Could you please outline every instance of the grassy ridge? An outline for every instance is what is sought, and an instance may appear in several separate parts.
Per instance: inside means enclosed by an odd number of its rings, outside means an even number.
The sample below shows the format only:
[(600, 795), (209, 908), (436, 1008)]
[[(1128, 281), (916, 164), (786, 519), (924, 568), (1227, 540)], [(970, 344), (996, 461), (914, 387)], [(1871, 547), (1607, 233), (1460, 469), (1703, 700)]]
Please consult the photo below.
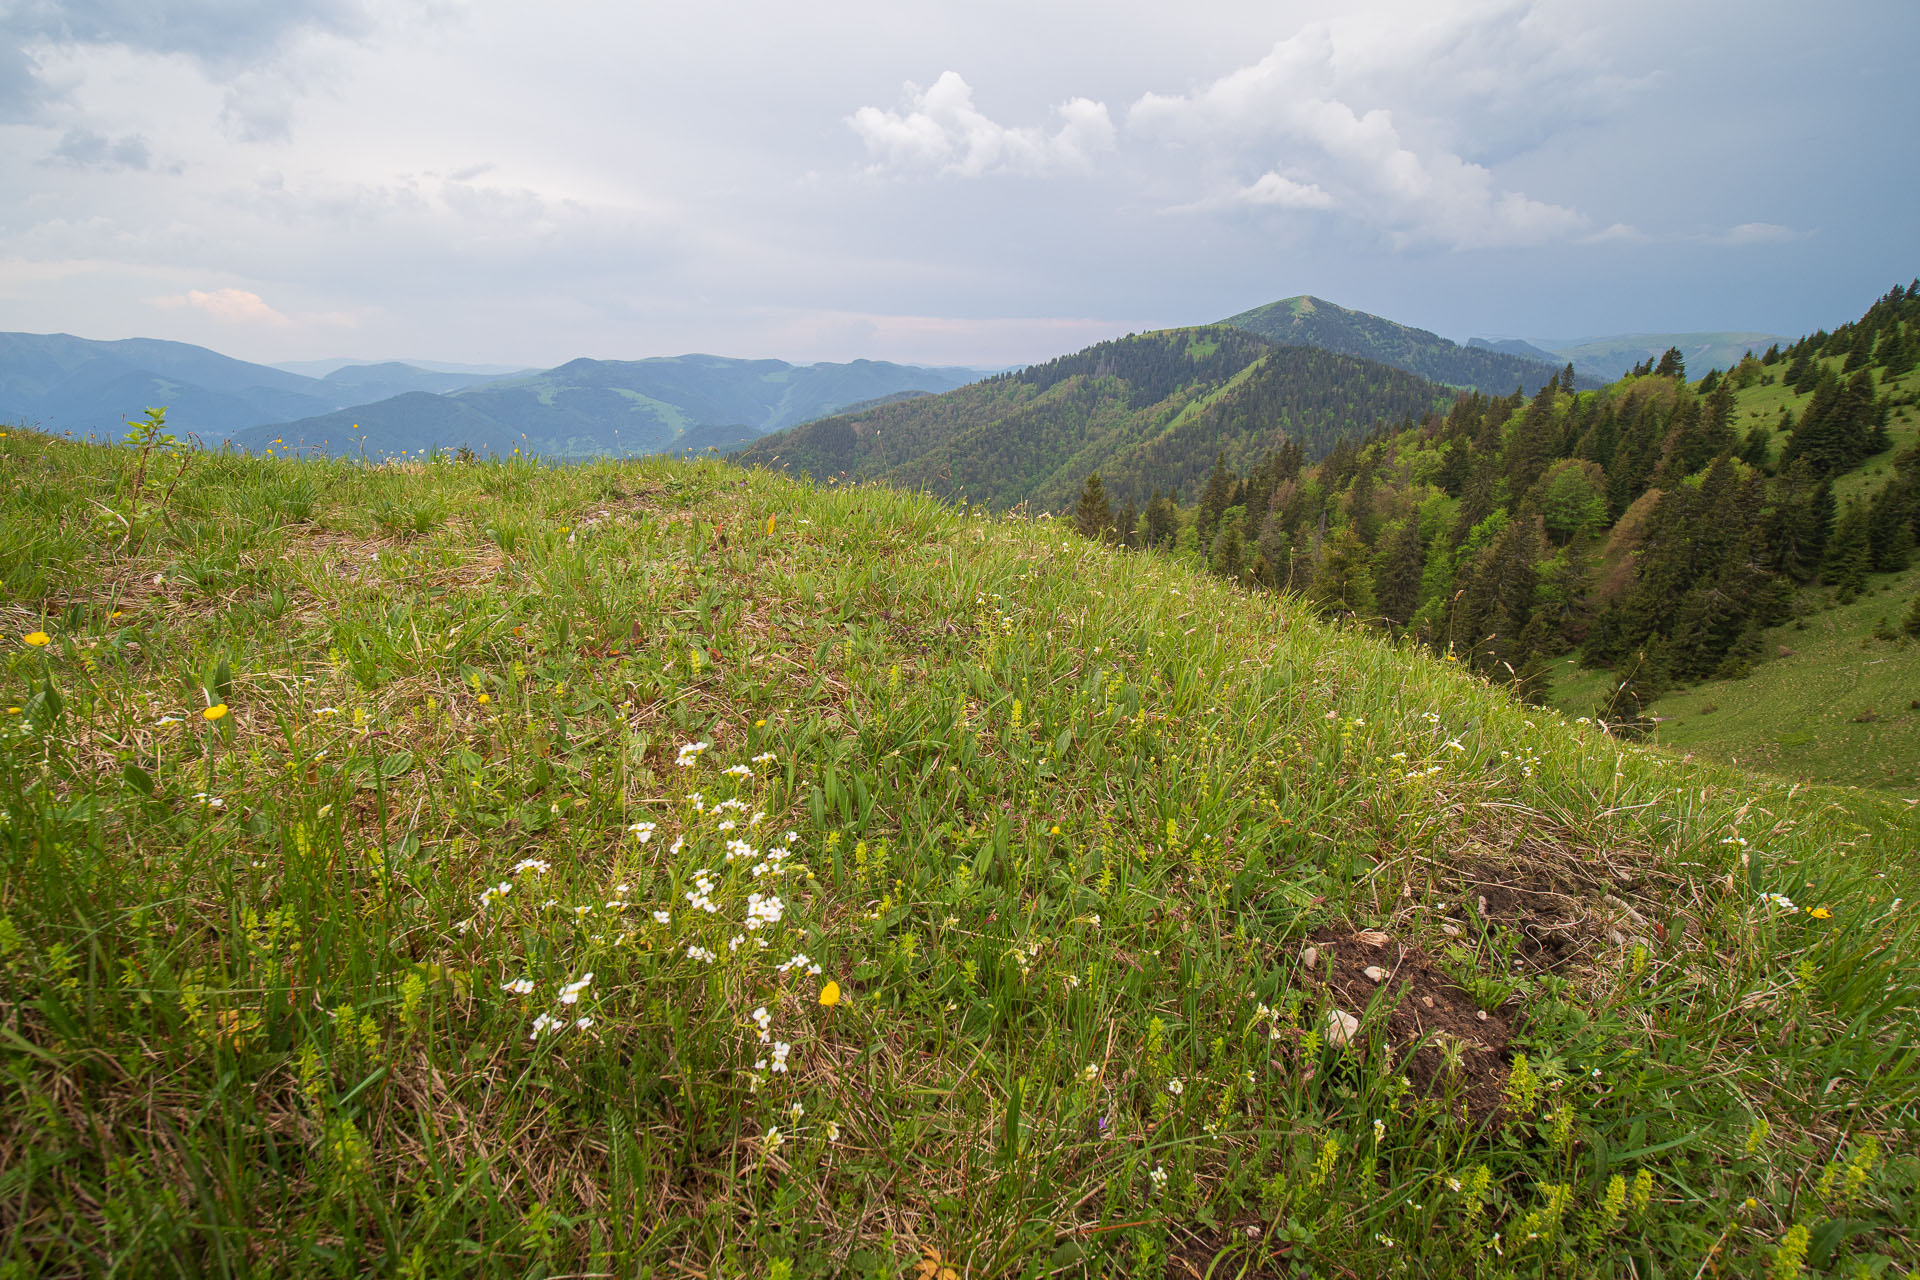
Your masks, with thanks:
[(0, 545), (60, 554), (58, 570), (4, 564), (5, 707), (0, 789), (0, 1264), (16, 1275), (92, 1271), (290, 1275), (865, 1274), (1277, 1274), (1659, 1274), (1913, 1265), (1916, 1222), (1912, 944), (1914, 814), (1902, 805), (1798, 789), (1617, 745), (1429, 660), (1153, 557), (1120, 555), (1041, 523), (965, 519), (924, 499), (871, 488), (831, 491), (709, 464), (418, 464), (407, 468), (198, 456), (165, 502), (133, 489), (131, 454), (15, 432), (0, 441)]

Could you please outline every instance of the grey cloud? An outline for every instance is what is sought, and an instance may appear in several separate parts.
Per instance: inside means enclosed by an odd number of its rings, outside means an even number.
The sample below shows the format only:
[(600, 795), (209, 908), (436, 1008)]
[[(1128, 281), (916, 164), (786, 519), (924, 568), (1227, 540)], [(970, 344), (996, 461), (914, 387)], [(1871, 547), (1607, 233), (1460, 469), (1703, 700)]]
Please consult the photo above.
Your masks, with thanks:
[(153, 162), (151, 149), (146, 139), (135, 133), (116, 138), (87, 129), (76, 128), (68, 131), (48, 158), (48, 163), (63, 164), (79, 168), (94, 168), (108, 171), (150, 169)]

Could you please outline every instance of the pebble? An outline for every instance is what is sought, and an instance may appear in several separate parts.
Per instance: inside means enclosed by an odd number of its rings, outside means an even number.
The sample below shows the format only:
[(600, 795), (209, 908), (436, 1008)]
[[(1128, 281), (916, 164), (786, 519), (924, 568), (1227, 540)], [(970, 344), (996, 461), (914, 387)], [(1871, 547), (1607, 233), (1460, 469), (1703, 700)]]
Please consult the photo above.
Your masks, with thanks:
[(1456, 926), (1450, 923), (1442, 923), (1441, 928), (1444, 935), (1450, 937), (1456, 937), (1460, 936), (1461, 930)]
[(1388, 977), (1387, 971), (1379, 966), (1369, 966), (1363, 970), (1363, 975), (1369, 980), (1377, 985), (1383, 983)]
[(1317, 967), (1320, 958), (1319, 953), (1315, 947), (1309, 945), (1303, 949), (1300, 955), (1301, 964), (1309, 968)]
[(1335, 1047), (1345, 1047), (1358, 1032), (1360, 1025), (1358, 1018), (1344, 1011), (1336, 1009), (1329, 1011), (1327, 1018), (1327, 1039), (1329, 1044)]

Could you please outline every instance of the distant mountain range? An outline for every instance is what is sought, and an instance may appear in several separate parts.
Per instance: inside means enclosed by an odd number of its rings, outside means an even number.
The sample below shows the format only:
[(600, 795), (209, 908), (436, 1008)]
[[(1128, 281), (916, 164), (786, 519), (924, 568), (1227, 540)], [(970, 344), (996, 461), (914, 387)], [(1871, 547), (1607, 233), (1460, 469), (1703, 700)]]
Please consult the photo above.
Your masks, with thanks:
[(1114, 502), (1145, 502), (1154, 486), (1195, 490), (1217, 460), (1248, 469), (1289, 440), (1315, 460), (1342, 442), (1424, 415), (1451, 394), (1439, 385), (1384, 364), (1317, 348), (1277, 345), (1242, 329), (1221, 325), (1132, 335), (939, 395), (828, 417), (762, 439), (733, 455), (735, 461), (830, 477), (870, 479), (1006, 509), (1026, 501), (1050, 510), (1068, 506), (1090, 472), (1098, 472)]
[[(1228, 318), (1225, 323), (1282, 345), (1316, 347), (1389, 365), (1444, 385), (1500, 395), (1510, 394), (1517, 388), (1531, 394), (1560, 372), (1565, 362), (1543, 352), (1537, 354), (1481, 344), (1460, 345), (1438, 335), (1305, 295), (1278, 301)], [(1605, 380), (1593, 377), (1578, 381), (1582, 388), (1598, 388)]]
[[(1701, 377), (1710, 369), (1731, 370), (1748, 350), (1760, 357), (1775, 343), (1785, 346), (1796, 340), (1790, 337), (1756, 332), (1706, 332), (1698, 333), (1645, 333), (1560, 341), (1541, 340), (1533, 345), (1534, 349), (1545, 348), (1556, 361), (1573, 364), (1577, 374), (1611, 382), (1627, 375), (1633, 367), (1651, 357), (1657, 360), (1668, 348), (1679, 348), (1690, 376)], [(1495, 344), (1504, 351), (1512, 344)]]
[(480, 454), (529, 455), (560, 459), (734, 448), (775, 430), (861, 403), (902, 394), (946, 392), (981, 376), (972, 369), (917, 367), (865, 360), (797, 366), (776, 360), (744, 360), (704, 355), (628, 361), (576, 360), (544, 372), (492, 379), (439, 395), (418, 389), (338, 411), (234, 432), (231, 438), (238, 446), (256, 451), (273, 445), (306, 451), (381, 456), (464, 446)]
[(632, 361), (577, 360), (549, 371), (502, 374), (390, 362), (367, 364), (312, 363), (319, 376), (236, 360), (190, 344), (148, 339), (97, 341), (59, 334), (0, 333), (0, 421), (113, 440), (148, 406), (165, 406), (174, 434), (212, 446), (227, 442), (252, 451), (276, 448), (381, 457), (438, 449), (567, 458), (733, 448), (773, 430), (854, 405), (950, 390), (982, 376), (980, 370), (927, 368), (872, 361), (798, 366), (775, 360), (742, 360), (700, 355)]

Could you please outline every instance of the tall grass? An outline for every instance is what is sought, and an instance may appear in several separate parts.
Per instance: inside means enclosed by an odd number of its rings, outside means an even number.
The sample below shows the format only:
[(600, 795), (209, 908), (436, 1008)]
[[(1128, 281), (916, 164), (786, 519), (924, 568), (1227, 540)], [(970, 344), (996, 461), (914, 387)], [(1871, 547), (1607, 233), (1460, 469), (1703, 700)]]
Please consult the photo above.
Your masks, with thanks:
[[(1911, 812), (1628, 749), (1409, 652), (1149, 557), (1120, 556), (1038, 522), (981, 520), (883, 489), (821, 490), (713, 464), (352, 463), (201, 457), (139, 545), (70, 515), (77, 495), (114, 493), (128, 454), (15, 431), (0, 442), (0, 548), (63, 547), (51, 568), (0, 561), (6, 678), (0, 762), (0, 1254), (7, 1274), (438, 1275), (1492, 1275), (1893, 1274), (1915, 1262), (1915, 1094)], [(1409, 1038), (1394, 1030), (1436, 996), (1467, 1029)], [(1377, 989), (1348, 970), (1373, 955), (1398, 957)]]

